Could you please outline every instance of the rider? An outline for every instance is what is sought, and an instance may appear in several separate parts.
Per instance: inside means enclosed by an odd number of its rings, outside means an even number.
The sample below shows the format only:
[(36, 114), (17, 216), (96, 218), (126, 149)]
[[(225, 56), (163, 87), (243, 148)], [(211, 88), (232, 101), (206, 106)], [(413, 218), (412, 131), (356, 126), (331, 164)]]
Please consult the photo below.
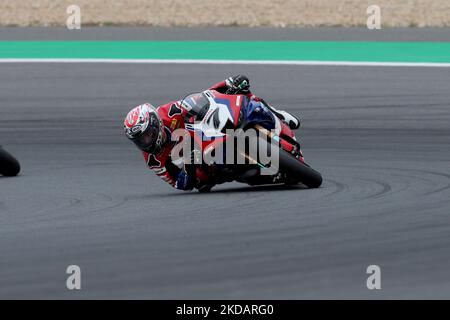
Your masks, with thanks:
[[(190, 117), (195, 116), (179, 101), (175, 101), (160, 106), (156, 108), (152, 105), (148, 103), (138, 106), (130, 111), (125, 119), (124, 124), (125, 133), (128, 138), (136, 144), (138, 148), (142, 151), (146, 162), (149, 168), (154, 170), (157, 175), (177, 189), (186, 190), (191, 190), (195, 187), (200, 188), (197, 185), (197, 175), (201, 174), (191, 165), (180, 165), (180, 167), (173, 163), (170, 155), (175, 143), (170, 137), (172, 132), (179, 128), (184, 128), (184, 124)], [(300, 125), (300, 119), (285, 111), (278, 110), (268, 104), (263, 100), (257, 97), (250, 92), (250, 83), (248, 78), (243, 75), (228, 78), (208, 89), (227, 94), (245, 94), (251, 99), (262, 103), (272, 111), (277, 117), (288, 125), (293, 130), (298, 129)]]

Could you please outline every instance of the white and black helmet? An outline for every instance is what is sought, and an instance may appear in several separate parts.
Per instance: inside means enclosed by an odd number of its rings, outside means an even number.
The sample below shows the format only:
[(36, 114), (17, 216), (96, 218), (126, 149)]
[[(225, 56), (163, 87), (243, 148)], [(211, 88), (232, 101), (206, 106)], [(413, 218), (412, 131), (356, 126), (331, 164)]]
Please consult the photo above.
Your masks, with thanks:
[(124, 128), (126, 136), (141, 150), (145, 152), (154, 154), (160, 151), (164, 139), (164, 135), (162, 122), (155, 107), (148, 103), (136, 107), (130, 111), (124, 121)]

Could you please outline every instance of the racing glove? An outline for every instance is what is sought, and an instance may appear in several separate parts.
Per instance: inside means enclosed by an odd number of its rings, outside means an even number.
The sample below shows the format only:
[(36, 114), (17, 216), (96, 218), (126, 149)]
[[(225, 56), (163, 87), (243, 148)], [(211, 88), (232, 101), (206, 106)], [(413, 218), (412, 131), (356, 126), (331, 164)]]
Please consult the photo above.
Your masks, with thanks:
[(194, 177), (190, 176), (184, 169), (179, 172), (175, 185), (175, 188), (181, 190), (186, 190), (184, 191), (191, 190), (194, 188), (194, 181), (195, 181)]
[(228, 88), (226, 94), (245, 94), (249, 93), (250, 85), (250, 83), (248, 77), (244, 75), (238, 75), (236, 76), (227, 78), (225, 81), (227, 88)]
[(195, 166), (198, 155), (199, 151), (195, 150), (191, 150), (190, 158), (190, 162), (184, 165), (184, 168), (178, 173), (177, 178), (175, 185), (175, 188), (186, 191), (193, 189), (197, 181), (196, 172), (196, 168)]

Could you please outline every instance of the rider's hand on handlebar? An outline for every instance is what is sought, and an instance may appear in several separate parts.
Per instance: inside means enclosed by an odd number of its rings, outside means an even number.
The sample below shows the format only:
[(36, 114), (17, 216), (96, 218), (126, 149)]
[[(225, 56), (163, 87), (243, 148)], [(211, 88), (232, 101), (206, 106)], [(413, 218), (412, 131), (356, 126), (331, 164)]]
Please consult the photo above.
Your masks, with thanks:
[(244, 75), (236, 75), (238, 76), (231, 77), (225, 80), (227, 87), (228, 87), (227, 94), (239, 94), (237, 93), (245, 94), (249, 92), (250, 87), (250, 83), (248, 77)]

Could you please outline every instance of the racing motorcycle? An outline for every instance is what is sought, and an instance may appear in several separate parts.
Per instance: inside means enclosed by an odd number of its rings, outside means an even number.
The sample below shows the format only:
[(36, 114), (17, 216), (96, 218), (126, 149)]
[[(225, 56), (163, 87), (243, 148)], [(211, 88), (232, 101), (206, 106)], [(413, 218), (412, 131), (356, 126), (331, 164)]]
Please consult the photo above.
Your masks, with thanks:
[(0, 175), (7, 176), (16, 176), (20, 171), (20, 165), (17, 159), (12, 156), (11, 154), (6, 151), (0, 146)]
[[(201, 156), (201, 160), (196, 162), (196, 172), (197, 178), (200, 182), (196, 188), (201, 192), (209, 192), (214, 185), (234, 181), (245, 183), (249, 185), (276, 184), (302, 184), (310, 188), (318, 188), (322, 183), (322, 177), (320, 173), (310, 167), (305, 161), (300, 145), (291, 129), (270, 111), (268, 107), (263, 103), (252, 100), (245, 95), (233, 95), (223, 94), (213, 90), (208, 90), (198, 93), (190, 94), (181, 101), (184, 107), (195, 115), (184, 125), (194, 143), (196, 154)], [(224, 161), (225, 157), (229, 156), (230, 149), (223, 146), (232, 143), (234, 153), (231, 158), (234, 162)], [(245, 159), (245, 163), (235, 164), (238, 156)], [(244, 139), (246, 143), (235, 143), (240, 138)], [(215, 158), (214, 164), (205, 160)], [(248, 135), (249, 130), (256, 134)]]

